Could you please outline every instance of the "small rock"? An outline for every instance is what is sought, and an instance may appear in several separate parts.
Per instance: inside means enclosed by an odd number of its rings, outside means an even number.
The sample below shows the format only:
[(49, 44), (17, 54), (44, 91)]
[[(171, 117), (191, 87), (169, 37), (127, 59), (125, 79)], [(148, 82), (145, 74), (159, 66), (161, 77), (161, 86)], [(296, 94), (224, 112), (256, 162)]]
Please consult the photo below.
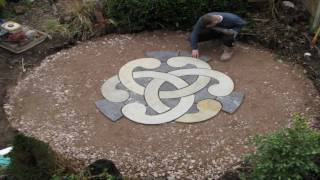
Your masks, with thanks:
[(157, 172), (155, 172), (151, 174), (155, 177), (158, 177), (159, 176)]
[(284, 7), (291, 8), (295, 8), (295, 6), (293, 2), (289, 1), (283, 1), (282, 3)]
[(283, 60), (281, 59), (276, 60), (280, 63), (283, 63)]
[(311, 57), (311, 53), (307, 52), (305, 54), (304, 52), (304, 57)]

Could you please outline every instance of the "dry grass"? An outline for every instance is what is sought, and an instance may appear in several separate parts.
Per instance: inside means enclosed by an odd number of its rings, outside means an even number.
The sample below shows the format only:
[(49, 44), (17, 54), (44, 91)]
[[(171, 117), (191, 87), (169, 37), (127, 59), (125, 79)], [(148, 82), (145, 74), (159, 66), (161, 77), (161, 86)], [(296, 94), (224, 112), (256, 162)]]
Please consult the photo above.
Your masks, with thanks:
[(69, 29), (75, 37), (81, 39), (81, 40), (85, 40), (89, 38), (94, 35), (94, 31), (93, 16), (95, 9), (95, 3), (93, 2), (85, 2), (78, 0), (74, 0), (69, 6), (68, 8), (72, 17), (73, 17), (70, 23)]
[(54, 18), (49, 18), (51, 19), (46, 19), (42, 24), (41, 29), (47, 33), (53, 36), (55, 35), (59, 35), (66, 38), (70, 38), (71, 36), (71, 34), (69, 30), (67, 25), (63, 24), (60, 23), (58, 19)]

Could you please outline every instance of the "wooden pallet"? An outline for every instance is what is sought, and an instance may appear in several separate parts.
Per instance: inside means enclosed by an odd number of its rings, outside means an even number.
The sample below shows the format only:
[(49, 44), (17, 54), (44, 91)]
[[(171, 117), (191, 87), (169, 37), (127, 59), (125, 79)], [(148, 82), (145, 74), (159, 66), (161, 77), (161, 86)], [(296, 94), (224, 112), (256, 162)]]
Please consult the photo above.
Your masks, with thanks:
[(0, 41), (0, 47), (1, 47), (10, 51), (16, 54), (18, 54), (26, 51), (32, 48), (46, 40), (48, 36), (46, 33), (36, 30), (35, 29), (40, 36), (36, 38), (35, 38), (31, 41), (23, 44), (19, 44), (10, 42)]

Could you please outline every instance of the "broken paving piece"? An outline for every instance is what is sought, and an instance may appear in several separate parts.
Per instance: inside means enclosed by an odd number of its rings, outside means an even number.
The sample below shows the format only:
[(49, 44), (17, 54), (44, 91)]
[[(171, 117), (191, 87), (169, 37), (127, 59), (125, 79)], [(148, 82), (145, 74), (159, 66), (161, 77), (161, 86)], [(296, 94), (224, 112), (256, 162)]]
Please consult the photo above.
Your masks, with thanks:
[(96, 106), (99, 110), (102, 113), (111, 120), (115, 122), (116, 121), (120, 119), (123, 115), (121, 111), (123, 104), (121, 103), (116, 103), (108, 101), (104, 99), (100, 100), (95, 102)]
[(233, 113), (239, 108), (242, 103), (244, 99), (245, 95), (243, 92), (232, 92), (231, 94), (227, 96), (217, 97), (217, 99), (222, 105), (222, 110), (229, 113)]
[(197, 103), (197, 108), (199, 111), (200, 112), (186, 114), (176, 120), (176, 122), (191, 123), (195, 123), (204, 121), (209, 119), (217, 115), (220, 111), (222, 106), (221, 105), (218, 101), (209, 99), (205, 99), (207, 100), (203, 100)]

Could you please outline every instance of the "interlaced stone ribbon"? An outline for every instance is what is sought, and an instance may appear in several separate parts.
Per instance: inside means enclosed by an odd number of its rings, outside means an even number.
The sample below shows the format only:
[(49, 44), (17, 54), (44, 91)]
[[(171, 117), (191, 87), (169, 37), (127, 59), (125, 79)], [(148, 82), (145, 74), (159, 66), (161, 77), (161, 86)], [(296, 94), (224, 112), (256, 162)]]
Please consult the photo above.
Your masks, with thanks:
[[(135, 122), (145, 124), (159, 124), (173, 121), (189, 123), (204, 121), (218, 114), (222, 107), (221, 103), (215, 99), (218, 97), (225, 97), (231, 94), (234, 88), (234, 84), (231, 78), (225, 74), (218, 71), (212, 70), (210, 66), (205, 62), (191, 57), (173, 57), (164, 62), (154, 58), (142, 58), (131, 61), (123, 66), (120, 70), (118, 76), (113, 76), (104, 83), (101, 89), (103, 96), (109, 104), (112, 103), (121, 104), (121, 111), (124, 116)], [(167, 83), (171, 84), (173, 88), (169, 90), (161, 90), (161, 87)], [(163, 102), (176, 100), (179, 99), (175, 106), (171, 106)], [(191, 83), (186, 80), (189, 76), (195, 76), (196, 80)], [(149, 79), (145, 86), (137, 81), (142, 79)], [(196, 105), (196, 111), (192, 111), (192, 107)], [(148, 108), (155, 113), (147, 113)], [(199, 92), (205, 92), (209, 95), (203, 95)], [(119, 84), (124, 87), (119, 88)], [(197, 103), (195, 99), (200, 99)]]

